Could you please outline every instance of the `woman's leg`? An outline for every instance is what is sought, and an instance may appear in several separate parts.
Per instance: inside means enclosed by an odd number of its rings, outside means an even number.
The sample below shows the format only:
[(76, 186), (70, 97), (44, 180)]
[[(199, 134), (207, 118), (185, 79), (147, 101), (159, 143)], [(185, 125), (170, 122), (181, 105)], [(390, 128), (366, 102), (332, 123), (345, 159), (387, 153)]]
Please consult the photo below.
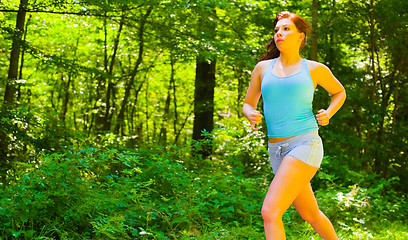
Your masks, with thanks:
[(283, 160), (269, 188), (264, 201), (262, 209), (262, 216), (264, 220), (265, 235), (267, 240), (281, 240), (286, 239), (282, 218), (284, 213), (303, 190), (310, 185), (308, 184), (315, 174), (318, 168), (309, 165), (293, 157), (287, 155)]
[(303, 189), (294, 201), (293, 204), (303, 219), (311, 224), (314, 229), (323, 239), (328, 240), (337, 240), (338, 238), (332, 225), (328, 218), (320, 211), (311, 186), (309, 182), (307, 187)]

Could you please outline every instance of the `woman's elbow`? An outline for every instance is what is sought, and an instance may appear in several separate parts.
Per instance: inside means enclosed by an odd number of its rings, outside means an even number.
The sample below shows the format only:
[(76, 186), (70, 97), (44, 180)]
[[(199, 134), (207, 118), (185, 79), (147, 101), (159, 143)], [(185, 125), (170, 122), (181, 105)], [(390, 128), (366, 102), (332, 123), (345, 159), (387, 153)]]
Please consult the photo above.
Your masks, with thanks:
[(347, 98), (347, 94), (345, 88), (342, 92), (342, 98), (345, 100)]

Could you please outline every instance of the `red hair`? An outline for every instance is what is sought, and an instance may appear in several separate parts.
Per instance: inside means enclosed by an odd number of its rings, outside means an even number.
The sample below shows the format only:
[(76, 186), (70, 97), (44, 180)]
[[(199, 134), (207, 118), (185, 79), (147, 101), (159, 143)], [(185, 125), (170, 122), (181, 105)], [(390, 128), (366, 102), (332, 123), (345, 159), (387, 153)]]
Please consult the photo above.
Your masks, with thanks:
[[(301, 42), (300, 51), (306, 44), (306, 40), (307, 42), (306, 35), (311, 32), (311, 27), (309, 23), (304, 19), (298, 15), (294, 13), (292, 13), (288, 11), (283, 11), (279, 13), (278, 13), (275, 19), (274, 20), (274, 28), (279, 20), (286, 19), (288, 19), (292, 21), (296, 27), (298, 31), (305, 34), (305, 37), (302, 43)], [(275, 43), (274, 39), (272, 37), (272, 40), (266, 45), (267, 51), (260, 59), (259, 61), (276, 58), (280, 56), (280, 52), (276, 46)]]

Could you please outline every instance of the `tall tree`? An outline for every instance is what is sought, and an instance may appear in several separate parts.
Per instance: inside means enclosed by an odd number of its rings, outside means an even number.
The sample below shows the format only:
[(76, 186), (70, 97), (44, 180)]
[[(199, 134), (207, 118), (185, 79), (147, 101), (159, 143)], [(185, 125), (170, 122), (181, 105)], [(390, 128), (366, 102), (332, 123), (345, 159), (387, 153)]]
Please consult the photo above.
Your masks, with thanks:
[(211, 132), (213, 129), (213, 122), (214, 100), (215, 76), (215, 69), (216, 63), (215, 59), (208, 59), (200, 55), (197, 56), (196, 65), (195, 92), (194, 97), (195, 104), (194, 105), (194, 116), (195, 114), (193, 133), (193, 139), (198, 140), (203, 139), (202, 132), (204, 131)]
[[(13, 41), (10, 56), (10, 62), (4, 97), (4, 110), (11, 108), (15, 101), (15, 97), (17, 90), (18, 66), (19, 61), (20, 53), (24, 31), (26, 12), (28, 4), (28, 0), (21, 0), (20, 2), (19, 9), (17, 14), (16, 27), (14, 33), (12, 37)], [(4, 183), (6, 179), (7, 172), (10, 167), (10, 163), (11, 159), (7, 158), (10, 153), (8, 148), (9, 142), (8, 133), (2, 131), (0, 134), (0, 181)]]
[[(117, 58), (117, 54), (119, 46), (120, 39), (124, 25), (126, 13), (124, 9), (119, 23), (119, 27), (113, 44), (113, 50), (110, 63), (108, 63), (108, 46), (107, 39), (108, 41), (107, 26), (107, 19), (108, 17), (106, 11), (104, 18), (104, 46), (104, 70), (106, 74), (100, 77), (100, 79), (97, 90), (106, 84), (105, 104), (99, 107), (99, 110), (95, 121), (97, 130), (108, 131), (111, 129), (112, 106), (112, 102), (114, 102), (113, 95), (114, 97), (114, 85), (115, 85), (112, 81), (115, 62)], [(94, 109), (96, 109), (96, 104), (100, 99), (99, 92), (98, 90)]]
[[(214, 127), (213, 119), (214, 105), (214, 97), (216, 61), (215, 53), (214, 55), (203, 46), (202, 52), (199, 52), (196, 58), (196, 75), (195, 80), (194, 103), (194, 111), (193, 140), (200, 140), (206, 137), (201, 133), (206, 132), (212, 132)], [(211, 15), (216, 13), (209, 5), (202, 9), (202, 14), (206, 14), (200, 18), (198, 27), (197, 27), (200, 36), (201, 34), (212, 37), (216, 30), (216, 26)], [(212, 150), (211, 144), (206, 144), (201, 154), (205, 157), (209, 156), (211, 154)], [(208, 38), (207, 41), (211, 41), (211, 38)]]
[(318, 29), (318, 14), (319, 4), (319, 0), (313, 0), (312, 9), (312, 23), (311, 42), (311, 60), (313, 60), (317, 61), (318, 53), (318, 33), (317, 35)]
[(21, 48), (22, 42), (22, 38), (24, 34), (25, 19), (28, 5), (28, 0), (20, 0), (19, 11), (18, 9), (16, 24), (10, 56), (10, 62), (7, 80), (5, 92), (4, 97), (4, 101), (6, 105), (11, 104), (15, 101), (14, 100), (17, 88), (16, 87), (16, 82), (18, 75), (18, 66)]
[(132, 88), (133, 88), (136, 75), (138, 72), (139, 67), (142, 62), (144, 53), (145, 42), (144, 41), (144, 35), (145, 27), (147, 20), (153, 9), (153, 6), (149, 6), (145, 13), (141, 19), (139, 25), (138, 33), (139, 47), (138, 57), (135, 64), (130, 76), (130, 78), (126, 84), (125, 87), (125, 93), (117, 119), (117, 121), (114, 132), (117, 134), (121, 131), (122, 135), (123, 134), (123, 130), (125, 113)]

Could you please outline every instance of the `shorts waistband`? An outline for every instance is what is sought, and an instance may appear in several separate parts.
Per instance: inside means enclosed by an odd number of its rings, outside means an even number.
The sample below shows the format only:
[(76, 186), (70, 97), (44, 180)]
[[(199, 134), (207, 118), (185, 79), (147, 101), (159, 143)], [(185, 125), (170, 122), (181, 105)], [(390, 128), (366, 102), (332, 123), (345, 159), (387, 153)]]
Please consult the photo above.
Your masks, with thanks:
[(313, 131), (298, 135), (297, 135), (293, 137), (280, 142), (272, 143), (268, 142), (268, 146), (271, 147), (276, 147), (292, 143), (298, 141), (299, 139), (308, 138), (319, 137), (318, 132), (318, 130), (314, 131)]

